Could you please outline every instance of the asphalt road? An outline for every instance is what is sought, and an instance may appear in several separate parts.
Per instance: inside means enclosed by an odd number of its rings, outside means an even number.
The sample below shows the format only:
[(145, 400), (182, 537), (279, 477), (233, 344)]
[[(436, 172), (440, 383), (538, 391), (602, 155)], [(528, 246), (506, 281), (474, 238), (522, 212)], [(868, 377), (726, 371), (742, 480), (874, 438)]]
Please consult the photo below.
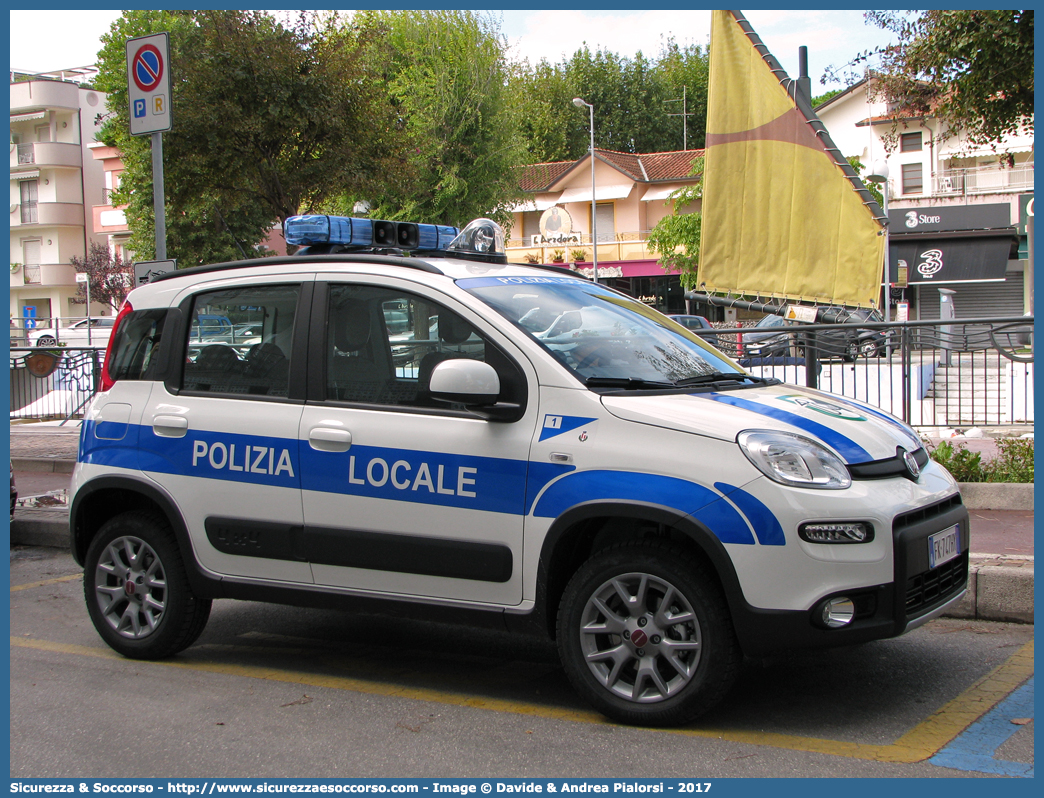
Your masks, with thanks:
[[(901, 638), (831, 651), (787, 653), (744, 662), (739, 682), (725, 703), (685, 730), (660, 731), (617, 726), (592, 713), (568, 686), (551, 644), (490, 632), (410, 620), (226, 601), (216, 602), (210, 623), (197, 644), (171, 660), (151, 664), (123, 659), (104, 646), (87, 618), (78, 568), (68, 555), (52, 549), (15, 549), (11, 554), (10, 771), (12, 777), (250, 778), (255, 777), (614, 777), (647, 778), (804, 777), (986, 777), (1033, 772), (1032, 693), (1028, 704), (1003, 703), (1021, 685), (1032, 684), (1032, 626), (938, 620)], [(972, 734), (991, 722), (991, 735)]]

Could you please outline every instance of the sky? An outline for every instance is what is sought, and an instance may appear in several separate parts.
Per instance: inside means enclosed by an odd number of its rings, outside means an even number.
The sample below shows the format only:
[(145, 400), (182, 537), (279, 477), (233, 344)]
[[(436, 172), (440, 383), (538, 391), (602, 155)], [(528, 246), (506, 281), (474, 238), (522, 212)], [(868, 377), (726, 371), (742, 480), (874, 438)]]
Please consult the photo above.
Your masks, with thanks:
[[(672, 35), (679, 44), (708, 44), (711, 12), (704, 10), (597, 10), (581, 10), (516, 10), (490, 11), (501, 20), (501, 32), (507, 37), (512, 57), (535, 64), (542, 58), (555, 62), (570, 56), (586, 43), (592, 50), (602, 48), (631, 58), (640, 50), (648, 59), (658, 56), (662, 42)], [(858, 53), (889, 41), (888, 34), (864, 22), (861, 10), (753, 10), (744, 12), (756, 32), (791, 77), (797, 77), (798, 46), (807, 45), (813, 96), (841, 84), (821, 84), (820, 79), (826, 66), (840, 66), (852, 60)], [(100, 36), (107, 31), (112, 21), (120, 16), (119, 10), (10, 10), (10, 67), (42, 72), (89, 65), (95, 62)], [(47, 31), (46, 36), (27, 36), (26, 31)]]

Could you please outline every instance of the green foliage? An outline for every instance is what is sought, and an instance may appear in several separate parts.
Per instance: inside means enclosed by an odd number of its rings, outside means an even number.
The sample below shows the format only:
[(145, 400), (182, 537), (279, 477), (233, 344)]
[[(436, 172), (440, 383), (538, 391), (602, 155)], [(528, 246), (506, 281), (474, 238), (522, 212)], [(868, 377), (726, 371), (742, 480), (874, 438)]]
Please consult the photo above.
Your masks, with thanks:
[[(698, 211), (685, 212), (688, 206), (702, 199), (703, 187), (702, 181), (696, 185), (685, 187), (674, 192), (670, 196), (674, 203), (673, 213), (662, 218), (650, 232), (648, 240), (650, 249), (657, 254), (665, 271), (679, 271), (682, 285), (687, 289), (694, 289), (699, 260), (702, 213)], [(693, 159), (691, 175), (702, 175), (705, 159), (701, 156)]]
[(467, 10), (367, 12), (356, 17), (364, 29), (384, 31), (386, 37), (370, 50), (371, 59), (379, 56), (383, 69), (380, 79), (398, 113), (408, 139), (409, 178), (397, 190), (387, 186), (374, 196), (361, 197), (371, 202), (371, 215), (379, 218), (414, 219), (461, 226), (477, 216), (488, 216), (503, 223), (511, 220), (507, 208), (522, 196), (513, 168), (525, 160), (507, 96), (508, 66), (504, 54), (506, 46), (492, 20)]
[(154, 257), (151, 137), (132, 137), (128, 134), (125, 39), (162, 31), (170, 32), (172, 75), (172, 131), (163, 135), (168, 254), (184, 266), (259, 254), (257, 247), (273, 223), (321, 204), (330, 195), (350, 189), (369, 190), (386, 182), (385, 176), (401, 174), (402, 146), (382, 85), (363, 58), (365, 38), (353, 29), (338, 26), (335, 18), (304, 11), (284, 26), (262, 12), (222, 11), (126, 11), (104, 38), (99, 60), (98, 88), (109, 93), (110, 113), (101, 138), (120, 148), (127, 169), (114, 201), (128, 204), (127, 214), (132, 231), (131, 246), (140, 258)]
[(964, 130), (973, 142), (988, 144), (1024, 125), (1033, 130), (1034, 96), (1034, 10), (991, 10), (867, 11), (867, 20), (897, 35), (897, 44), (880, 49), (882, 64), (876, 87), (895, 109), (896, 118), (931, 114), (945, 120), (956, 130)]
[(813, 109), (817, 108), (831, 99), (844, 91), (844, 89), (834, 89), (812, 98), (811, 103)]
[(983, 462), (981, 453), (968, 450), (962, 441), (954, 444), (944, 440), (934, 447), (928, 446), (931, 458), (945, 467), (957, 482), (989, 482), (1034, 483), (1034, 448), (1033, 439), (1002, 438), (995, 441), (998, 451), (997, 457)]
[[(586, 45), (556, 65), (543, 60), (533, 67), (526, 62), (514, 66), (507, 92), (512, 105), (518, 112), (518, 127), (531, 163), (579, 159), (588, 151), (590, 139), (590, 118), (588, 110), (572, 107), (572, 98), (579, 96), (594, 106), (595, 147), (631, 153), (698, 149), (704, 146), (709, 59), (706, 48), (693, 44), (682, 46), (667, 38), (658, 57), (651, 61), (639, 52), (632, 60), (604, 50), (591, 51)], [(683, 90), (687, 117), (687, 142), (683, 137)]]
[(877, 203), (883, 207), (883, 196), (880, 189), (877, 184), (867, 181), (862, 178), (862, 173), (866, 168), (860, 160), (859, 156), (849, 156), (847, 160), (857, 174), (863, 181), (865, 186), (869, 192), (877, 202)]
[(998, 456), (987, 463), (988, 482), (1003, 482), (1034, 483), (1034, 439), (1006, 438), (996, 439), (996, 444), (998, 448)]

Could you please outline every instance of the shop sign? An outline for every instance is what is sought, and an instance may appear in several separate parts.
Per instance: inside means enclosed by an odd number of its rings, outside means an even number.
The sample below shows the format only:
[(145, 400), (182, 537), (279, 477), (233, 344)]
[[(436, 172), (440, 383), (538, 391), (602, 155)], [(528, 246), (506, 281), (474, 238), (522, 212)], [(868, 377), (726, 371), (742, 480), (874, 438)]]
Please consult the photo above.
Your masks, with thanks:
[(1006, 236), (993, 237), (915, 240), (893, 240), (890, 247), (892, 260), (900, 270), (906, 269), (909, 284), (998, 281), (1004, 281), (1012, 239)]
[(579, 232), (574, 232), (571, 216), (565, 209), (557, 206), (553, 206), (544, 211), (540, 219), (539, 226), (540, 234), (532, 236), (532, 245), (581, 244), (581, 237)]
[(1019, 216), (1017, 228), (1018, 233), (1021, 237), (1027, 235), (1027, 226), (1028, 220), (1034, 216), (1033, 207), (1033, 201), (1034, 195), (1031, 193), (1019, 195)]
[(889, 228), (891, 233), (896, 234), (903, 233), (1004, 228), (1011, 226), (1010, 205), (1005, 203), (962, 206), (937, 206), (897, 209), (889, 209)]

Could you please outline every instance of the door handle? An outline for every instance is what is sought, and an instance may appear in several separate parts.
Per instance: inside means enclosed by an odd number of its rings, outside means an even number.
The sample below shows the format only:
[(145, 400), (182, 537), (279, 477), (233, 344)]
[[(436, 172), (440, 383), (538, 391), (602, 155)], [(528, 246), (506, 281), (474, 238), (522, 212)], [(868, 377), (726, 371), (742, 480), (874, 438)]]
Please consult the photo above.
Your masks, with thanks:
[(317, 427), (310, 430), (308, 437), (309, 445), (315, 450), (330, 452), (343, 452), (348, 450), (352, 443), (352, 436), (348, 430), (325, 427)]
[(166, 437), (185, 437), (188, 427), (188, 422), (186, 418), (181, 416), (174, 416), (160, 415), (153, 418), (153, 427), (155, 434)]

